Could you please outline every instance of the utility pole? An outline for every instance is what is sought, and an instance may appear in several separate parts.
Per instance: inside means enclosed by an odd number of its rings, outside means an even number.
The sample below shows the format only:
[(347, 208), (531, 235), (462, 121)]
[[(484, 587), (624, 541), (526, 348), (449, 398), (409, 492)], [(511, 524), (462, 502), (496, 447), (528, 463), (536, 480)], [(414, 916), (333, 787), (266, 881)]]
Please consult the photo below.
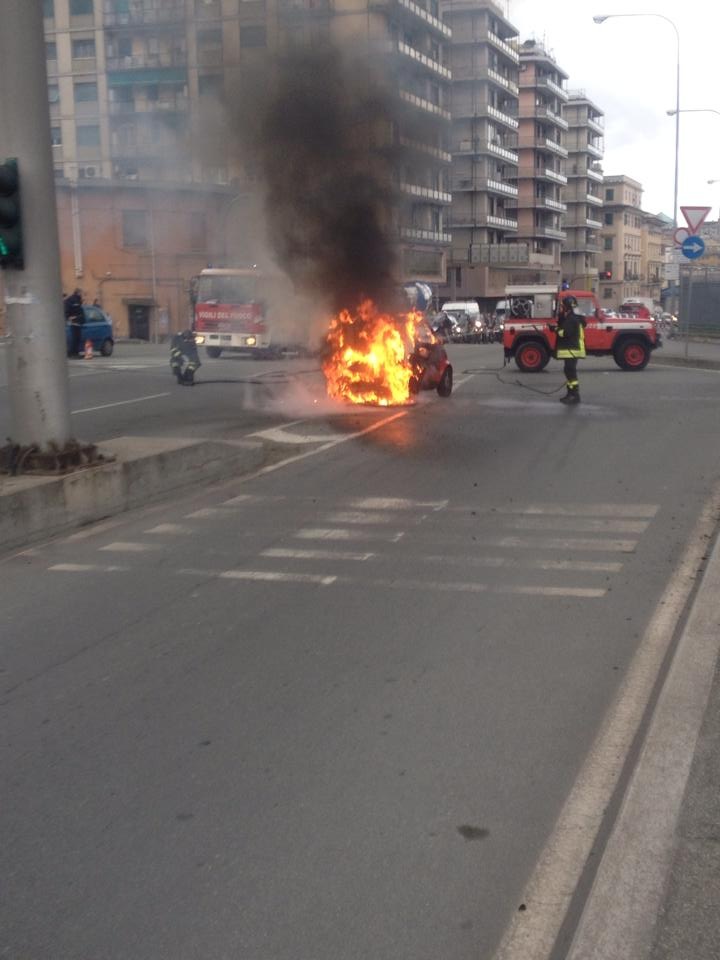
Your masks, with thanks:
[(64, 319), (49, 112), (42, 9), (41, 0), (0, 0), (2, 19), (0, 39), (0, 159), (17, 157), (21, 188), (24, 270), (8, 269), (4, 270), (7, 334), (9, 401), (13, 442), (22, 446), (37, 445), (43, 452), (53, 446), (64, 448), (70, 438), (69, 390)]

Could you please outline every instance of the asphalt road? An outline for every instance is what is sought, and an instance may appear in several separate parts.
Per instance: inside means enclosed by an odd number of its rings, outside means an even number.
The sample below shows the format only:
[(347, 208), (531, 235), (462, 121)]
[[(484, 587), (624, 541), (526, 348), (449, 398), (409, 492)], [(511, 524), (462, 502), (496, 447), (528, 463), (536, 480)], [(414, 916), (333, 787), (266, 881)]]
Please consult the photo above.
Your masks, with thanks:
[[(229, 404), (230, 386), (175, 388), (162, 368), (75, 375), (74, 403), (170, 391), (172, 418), (158, 399), (92, 413), (86, 437), (214, 424), (220, 433), (283, 427), (289, 461), (253, 478), (224, 483), (3, 558), (0, 577), (3, 888), (0, 900), (0, 956), (5, 960), (225, 960), (488, 960), (520, 903), (522, 890), (720, 473), (720, 372), (651, 366), (642, 374), (623, 374), (610, 361), (588, 361), (581, 366), (582, 406), (566, 410), (549, 391), (562, 384), (558, 365), (535, 377), (497, 370), (498, 347), (452, 349), (459, 386), (450, 401), (427, 395), (412, 409), (329, 415), (315, 378), (283, 409), (281, 391), (271, 412)], [(322, 449), (341, 427), (347, 442)]]

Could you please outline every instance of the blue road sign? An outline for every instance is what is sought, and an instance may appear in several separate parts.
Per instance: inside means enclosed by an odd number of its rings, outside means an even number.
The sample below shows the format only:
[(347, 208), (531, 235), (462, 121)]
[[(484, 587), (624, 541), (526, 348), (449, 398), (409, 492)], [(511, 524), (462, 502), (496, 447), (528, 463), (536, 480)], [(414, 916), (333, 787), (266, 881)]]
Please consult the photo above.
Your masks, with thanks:
[(697, 259), (703, 255), (705, 251), (705, 244), (702, 238), (696, 235), (691, 235), (684, 240), (681, 247), (682, 254), (687, 258), (691, 260)]

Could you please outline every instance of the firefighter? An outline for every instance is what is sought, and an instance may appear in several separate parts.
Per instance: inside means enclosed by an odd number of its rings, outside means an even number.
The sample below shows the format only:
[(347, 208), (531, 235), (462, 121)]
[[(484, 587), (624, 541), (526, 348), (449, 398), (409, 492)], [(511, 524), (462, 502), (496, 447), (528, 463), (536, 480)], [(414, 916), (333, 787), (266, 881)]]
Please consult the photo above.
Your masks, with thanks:
[(171, 352), (170, 363), (171, 369), (177, 380), (178, 384), (185, 385), (194, 385), (194, 374), (201, 364), (199, 358), (193, 330), (188, 329), (174, 335), (171, 342)]
[(560, 402), (567, 404), (576, 404), (580, 402), (579, 383), (577, 376), (577, 359), (586, 357), (584, 337), (584, 331), (586, 324), (585, 316), (576, 311), (578, 301), (572, 296), (562, 297), (559, 314), (558, 323), (555, 329), (557, 334), (556, 351), (556, 358), (564, 360), (564, 370), (566, 381), (566, 395), (560, 398)]

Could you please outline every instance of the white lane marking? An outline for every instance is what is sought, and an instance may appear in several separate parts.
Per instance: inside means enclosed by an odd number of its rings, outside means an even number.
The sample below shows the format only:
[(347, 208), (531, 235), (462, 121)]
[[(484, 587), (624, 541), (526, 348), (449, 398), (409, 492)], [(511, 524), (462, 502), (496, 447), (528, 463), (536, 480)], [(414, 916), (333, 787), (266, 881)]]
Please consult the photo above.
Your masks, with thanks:
[(145, 534), (168, 535), (181, 535), (188, 534), (193, 532), (191, 528), (183, 525), (172, 523), (163, 523), (144, 531)]
[(250, 481), (283, 468), (291, 464), (322, 453), (338, 445), (363, 436), (380, 429), (392, 422), (408, 415), (408, 410), (405, 409), (384, 418), (359, 431), (341, 436), (310, 450), (300, 453), (264, 467), (244, 477), (244, 482)]
[(184, 519), (204, 519), (216, 516), (223, 513), (222, 508), (210, 507), (206, 507), (197, 510), (184, 516)]
[(293, 535), (297, 538), (302, 539), (331, 540), (381, 540), (389, 542), (397, 542), (404, 536), (404, 532), (397, 532), (391, 535), (387, 535), (359, 530), (351, 530), (340, 528), (306, 528), (298, 531)]
[(397, 518), (389, 514), (366, 511), (343, 511), (330, 514), (325, 518), (328, 522), (339, 523), (362, 524), (383, 524), (397, 521)]
[(391, 588), (426, 590), (435, 590), (443, 592), (456, 592), (489, 593), (507, 595), (517, 595), (561, 597), (599, 598), (605, 596), (607, 591), (602, 588), (573, 587), (567, 586), (560, 587), (531, 585), (492, 585), (484, 583), (427, 581), (407, 579), (399, 579), (391, 581), (377, 581), (378, 586), (386, 585)]
[(297, 445), (315, 443), (322, 443), (328, 440), (328, 434), (319, 435), (309, 434), (297, 434), (288, 432), (284, 427), (277, 427), (249, 434), (248, 436), (252, 438), (259, 438), (278, 443), (285, 444), (293, 444)]
[(125, 566), (117, 565), (85, 564), (73, 563), (60, 563), (48, 567), (48, 571), (69, 572), (125, 572), (131, 568)]
[[(540, 856), (521, 898), (528, 908), (521, 912), (515, 909), (493, 960), (546, 960), (551, 955), (577, 886), (590, 856), (599, 830), (641, 721), (678, 622), (694, 586), (697, 572), (707, 548), (708, 539), (713, 534), (720, 505), (720, 487), (716, 487), (688, 540), (688, 545), (658, 604), (612, 705), (606, 714), (600, 729), (560, 813), (552, 832)], [(626, 944), (625, 957), (635, 956), (631, 945)]]
[(464, 377), (460, 379), (454, 381), (453, 386), (453, 390), (457, 390), (464, 384), (474, 377), (474, 373), (469, 375)]
[(93, 407), (80, 409), (71, 411), (73, 415), (92, 412), (118, 406), (143, 402), (155, 399), (172, 396), (169, 392), (158, 394), (109, 403)]
[(350, 506), (358, 509), (381, 510), (385, 509), (392, 510), (430, 508), (436, 511), (444, 509), (448, 504), (448, 500), (432, 501), (421, 501), (404, 498), (395, 498), (369, 497), (365, 498), (354, 499), (350, 501)]
[(558, 560), (511, 557), (487, 556), (475, 557), (469, 556), (457, 557), (447, 557), (440, 555), (425, 555), (421, 558), (423, 562), (439, 563), (454, 566), (471, 567), (475, 566), (499, 568), (514, 567), (527, 567), (544, 570), (555, 570), (559, 571), (574, 570), (581, 572), (616, 573), (622, 570), (623, 564), (619, 562), (585, 561), (576, 559), (570, 560)]
[(260, 555), (264, 557), (311, 560), (319, 559), (324, 560), (365, 561), (375, 557), (376, 555), (370, 552), (362, 553), (356, 553), (336, 551), (274, 548), (270, 548), (262, 551)]
[(523, 516), (505, 520), (504, 526), (511, 529), (526, 530), (540, 530), (584, 532), (631, 533), (639, 534), (644, 532), (650, 524), (648, 520), (622, 520), (606, 518), (593, 518), (552, 516)]
[(337, 576), (265, 571), (239, 570), (228, 570), (220, 574), (221, 579), (245, 580), (256, 581), (312, 583), (326, 586), (336, 582)]
[(117, 541), (99, 548), (100, 551), (121, 552), (138, 553), (151, 551), (159, 548), (159, 544), (147, 544), (135, 542), (129, 542)]
[(243, 505), (251, 501), (258, 501), (264, 498), (248, 494), (240, 494), (230, 499), (226, 500), (221, 503), (222, 507)]
[(512, 548), (525, 548), (586, 551), (596, 552), (634, 552), (637, 545), (638, 540), (610, 539), (598, 538), (594, 539), (586, 538), (542, 538), (535, 539), (519, 537), (504, 537), (500, 538), (482, 538), (483, 543), (490, 546)]
[(525, 514), (544, 514), (560, 516), (602, 517), (621, 518), (653, 518), (659, 510), (659, 504), (624, 504), (602, 503), (550, 504), (532, 504), (522, 507), (499, 507), (496, 512), (517, 512)]

